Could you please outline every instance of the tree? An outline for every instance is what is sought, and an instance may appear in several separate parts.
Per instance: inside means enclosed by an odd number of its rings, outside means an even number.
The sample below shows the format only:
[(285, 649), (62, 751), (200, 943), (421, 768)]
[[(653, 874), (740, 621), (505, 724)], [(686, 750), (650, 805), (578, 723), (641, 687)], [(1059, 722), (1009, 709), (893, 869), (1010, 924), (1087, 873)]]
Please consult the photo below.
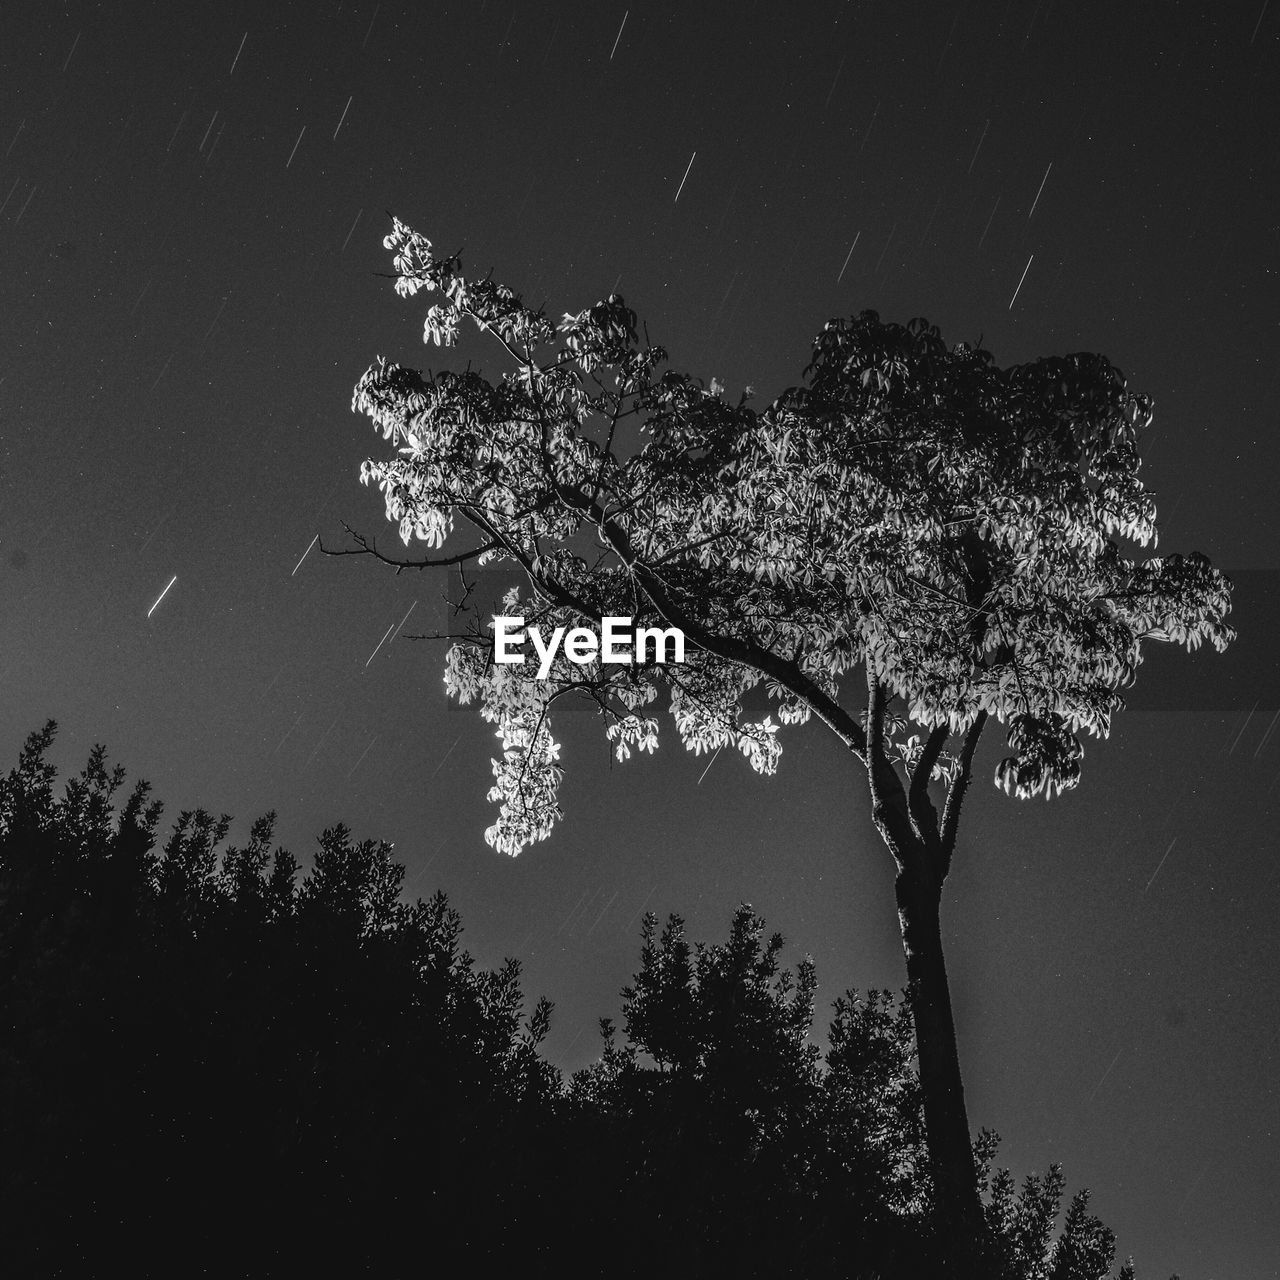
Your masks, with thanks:
[[(605, 1046), (600, 1060), (574, 1076), (569, 1101), (599, 1134), (589, 1146), (607, 1156), (596, 1176), (609, 1198), (636, 1203), (646, 1223), (665, 1226), (661, 1249), (679, 1256), (679, 1268), (690, 1274), (773, 1274), (805, 1239), (824, 1264), (805, 1273), (823, 1276), (840, 1256), (829, 1231), (820, 1229), (808, 1207), (806, 1172), (811, 1163), (818, 1082), (818, 1049), (808, 1042), (816, 984), (812, 962), (804, 960), (795, 972), (780, 970), (781, 936), (764, 939), (763, 922), (745, 904), (734, 913), (727, 943), (689, 945), (681, 918), (672, 915), (658, 938), (656, 916), (645, 916), (640, 970), (623, 992), (623, 1039), (619, 1045), (610, 1019), (601, 1020)], [(857, 1241), (861, 1252), (870, 1247), (867, 1232)]]
[(598, 1136), (585, 1147), (606, 1156), (592, 1172), (591, 1185), (603, 1188), (607, 1200), (637, 1205), (648, 1241), (660, 1227), (658, 1253), (679, 1256), (679, 1269), (692, 1275), (801, 1275), (812, 1277), (931, 1274), (933, 1259), (927, 1219), (927, 1161), (913, 1158), (922, 1126), (908, 1011), (884, 993), (847, 993), (838, 1000), (826, 1064), (810, 1039), (816, 988), (815, 966), (807, 957), (791, 970), (781, 967), (782, 935), (766, 935), (762, 918), (744, 904), (734, 912), (726, 942), (689, 944), (681, 917), (672, 914), (659, 936), (654, 915), (644, 917), (640, 970), (622, 993), (622, 1037), (605, 1018), (603, 1055), (573, 1077), (568, 1101)]
[[(810, 1041), (817, 975), (808, 957), (791, 970), (781, 969), (782, 935), (766, 937), (763, 920), (744, 904), (734, 912), (726, 943), (687, 943), (682, 918), (672, 914), (659, 936), (654, 915), (644, 917), (640, 970), (622, 992), (623, 1036), (604, 1018), (601, 1059), (575, 1074), (569, 1089), (570, 1112), (593, 1137), (577, 1148), (596, 1159), (585, 1183), (600, 1206), (591, 1216), (610, 1216), (605, 1205), (629, 1204), (649, 1252), (632, 1258), (634, 1274), (646, 1274), (678, 1252), (681, 1269), (691, 1275), (918, 1276), (944, 1272), (930, 1220), (935, 1189), (925, 1148), (921, 1093), (909, 1004), (884, 991), (847, 991), (836, 999), (825, 1056)], [(1000, 1138), (985, 1130), (975, 1145), (975, 1175), (989, 1236), (983, 1280), (1108, 1280), (1115, 1255), (1114, 1233), (1088, 1211), (1088, 1191), (1075, 1194), (1054, 1239), (1066, 1181), (1059, 1166), (1026, 1178), (1017, 1193), (1008, 1169), (991, 1170)]]
[[(992, 1247), (993, 1274), (1013, 1280), (1107, 1280), (1116, 1253), (1114, 1232), (1088, 1211), (1089, 1192), (1082, 1188), (1072, 1199), (1056, 1242), (1052, 1238), (1065, 1184), (1060, 1165), (1053, 1164), (1044, 1176), (1027, 1175), (1021, 1190), (1015, 1196), (1012, 1177), (1006, 1168), (990, 1173), (990, 1164), (998, 1142), (998, 1136), (985, 1131), (977, 1145), (981, 1187), (986, 1197), (984, 1206)], [(1133, 1261), (1125, 1260), (1116, 1280), (1134, 1280)]]
[[(0, 1196), (7, 1262), (24, 1274), (109, 1273), (123, 1256), (138, 1277), (201, 1268), (219, 1274), (410, 1273), (434, 1267), (490, 1274), (650, 1276), (676, 1269), (691, 1276), (911, 1277), (939, 1274), (938, 1242), (929, 1226), (933, 1194), (909, 1006), (880, 991), (837, 999), (824, 1062), (810, 1040), (816, 979), (812, 961), (781, 967), (782, 943), (746, 905), (735, 911), (725, 943), (688, 943), (680, 917), (644, 919), (640, 969), (623, 994), (623, 1042), (605, 1019), (602, 1057), (566, 1083), (537, 1050), (551, 1019), (545, 1000), (523, 1019), (516, 961), (480, 973), (459, 946), (460, 920), (439, 892), (428, 902), (400, 902), (401, 871), (385, 841), (354, 841), (342, 825), (325, 830), (308, 873), (273, 842), (273, 814), (257, 820), (244, 847), (220, 848), (230, 821), (197, 809), (180, 815), (163, 847), (154, 852), (161, 808), (141, 782), (117, 811), (123, 769), (109, 769), (101, 747), (55, 797), (51, 725), (29, 737), (16, 769), (0, 778), (0, 1076)], [(1054, 1242), (1064, 1180), (1056, 1167), (1015, 1194), (1009, 1172), (988, 1173), (998, 1139), (984, 1132), (975, 1153), (993, 1249), (985, 1280), (1105, 1280), (1115, 1242), (1078, 1193)]]
[[(201, 810), (182, 813), (160, 849), (155, 838), (161, 809), (141, 782), (118, 809), (113, 798), (125, 777), (96, 746), (85, 768), (56, 796), (52, 722), (28, 738), (17, 767), (0, 778), (0, 1099), (0, 1192), (6, 1261), (16, 1274), (109, 1274), (127, 1257), (131, 1275), (361, 1273), (370, 1267), (399, 1275), (467, 1253), (474, 1269), (525, 1262), (524, 1237), (540, 1228), (547, 1198), (538, 1167), (561, 1079), (536, 1050), (548, 1027), (551, 1006), (542, 1000), (524, 1017), (517, 961), (481, 971), (460, 947), (461, 922), (441, 892), (428, 902), (400, 902), (403, 871), (384, 841), (354, 841), (344, 826), (327, 829), (306, 875), (287, 851), (272, 847), (274, 814), (257, 820), (244, 847), (220, 848), (230, 822)], [(481, 1185), (503, 1204), (499, 1231)]]
[[(546, 631), (628, 616), (636, 626), (680, 629), (688, 645), (683, 665), (571, 663), (560, 650), (542, 680), (529, 667), (493, 663), (493, 638), (476, 626), (447, 651), (445, 685), (462, 704), (475, 701), (503, 744), (489, 795), (500, 810), (485, 839), (512, 856), (552, 832), (561, 772), (547, 713), (570, 693), (594, 701), (619, 759), (657, 748), (659, 723), (647, 710), (665, 688), (678, 736), (695, 754), (735, 746), (761, 774), (777, 769), (780, 727), (819, 718), (847, 754), (867, 787), (872, 821), (892, 860), (940, 1215), (961, 1254), (982, 1223), (941, 938), (940, 904), (980, 738), (992, 718), (1006, 730), (1009, 752), (996, 767), (995, 782), (1015, 796), (1056, 795), (1079, 783), (1083, 733), (1105, 737), (1149, 640), (1227, 646), (1231, 583), (1201, 555), (1137, 558), (1156, 538), (1156, 504), (1139, 479), (1139, 441), (1153, 410), (1103, 356), (1079, 353), (1001, 369), (981, 346), (947, 346), (928, 322), (886, 323), (870, 310), (822, 328), (803, 382), (760, 411), (665, 365), (666, 352), (637, 335), (637, 317), (617, 294), (555, 324), (493, 279), (466, 279), (458, 257), (435, 258), (429, 240), (396, 219), (384, 245), (393, 252), (398, 294), (436, 293), (423, 338), (452, 346), (468, 319), (495, 339), (511, 366), (494, 381), (473, 370), (423, 375), (380, 358), (358, 382), (353, 400), (396, 451), (362, 466), (361, 480), (379, 487), (403, 541), (438, 548), (459, 532), (463, 549), (414, 559), (386, 555), (362, 534), (345, 554), (370, 554), (398, 568), (507, 562), (522, 574), (528, 593), (508, 592), (502, 610)], [(748, 695), (761, 688), (778, 715), (748, 712)]]

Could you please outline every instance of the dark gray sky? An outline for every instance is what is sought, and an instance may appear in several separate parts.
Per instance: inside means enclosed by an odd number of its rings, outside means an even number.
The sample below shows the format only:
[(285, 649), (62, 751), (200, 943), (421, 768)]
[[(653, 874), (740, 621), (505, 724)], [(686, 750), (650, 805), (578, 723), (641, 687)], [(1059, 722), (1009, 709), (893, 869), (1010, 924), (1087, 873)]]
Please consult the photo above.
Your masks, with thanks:
[[(557, 315), (619, 290), (682, 369), (770, 398), (800, 378), (812, 337), (828, 317), (874, 307), (888, 320), (927, 315), (951, 342), (981, 338), (1003, 364), (1079, 349), (1104, 352), (1157, 404), (1145, 475), (1160, 501), (1162, 550), (1202, 550), (1237, 578), (1238, 646), (1226, 655), (1153, 654), (1110, 742), (1089, 745), (1082, 788), (1050, 804), (1012, 802), (988, 784), (1000, 743), (987, 744), (948, 891), (945, 918), (972, 1122), (1006, 1134), (1000, 1158), (1020, 1174), (1060, 1160), (1148, 1277), (1233, 1280), (1280, 1275), (1277, 872), (1280, 683), (1269, 646), (1277, 620), (1277, 229), (1280, 11), (1253, 0), (1214, 3), (621, 3), (320, 3), (8, 5), (0, 48), (0, 738), (6, 768), (26, 732), (52, 715), (64, 726), (57, 758), (74, 769), (99, 739), (169, 805), (234, 813), (237, 834), (275, 807), (284, 841), (304, 858), (328, 823), (395, 841), (413, 895), (446, 888), (481, 962), (520, 955), (529, 991), (557, 1002), (549, 1053), (566, 1068), (584, 1064), (638, 959), (640, 910), (681, 911), (694, 937), (719, 937), (742, 899), (817, 960), (824, 1007), (843, 987), (903, 985), (890, 872), (851, 763), (817, 727), (788, 733), (779, 775), (763, 781), (727, 752), (707, 771), (668, 734), (658, 755), (615, 767), (585, 711), (562, 718), (565, 823), (515, 862), (485, 846), (491, 729), (443, 700), (440, 647), (403, 639), (442, 620), (442, 576), (391, 576), (366, 560), (300, 559), (317, 532), (337, 544), (341, 519), (390, 538), (378, 495), (357, 485), (358, 464), (382, 443), (349, 407), (352, 386), (377, 353), (406, 364), (502, 366), (475, 336), (447, 357), (420, 347), (423, 306), (395, 298), (382, 245), (390, 209), (477, 272), (489, 271)], [(403, 634), (369, 655), (417, 601)]]

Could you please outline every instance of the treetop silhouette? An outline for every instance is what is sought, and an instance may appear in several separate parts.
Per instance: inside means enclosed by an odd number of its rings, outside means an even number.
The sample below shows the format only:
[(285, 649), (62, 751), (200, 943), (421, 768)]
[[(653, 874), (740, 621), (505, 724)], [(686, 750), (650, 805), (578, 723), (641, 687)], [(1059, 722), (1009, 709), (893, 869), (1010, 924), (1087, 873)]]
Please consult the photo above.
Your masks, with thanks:
[[(622, 993), (623, 1037), (604, 1019), (604, 1052), (567, 1082), (539, 1052), (552, 1012), (544, 999), (524, 1016), (517, 961), (481, 971), (461, 947), (461, 920), (440, 891), (427, 902), (400, 900), (403, 871), (385, 840), (355, 841), (341, 824), (326, 829), (307, 873), (274, 840), (274, 814), (256, 820), (245, 845), (224, 847), (231, 823), (202, 809), (182, 812), (159, 847), (160, 806), (141, 782), (117, 808), (124, 769), (109, 769), (101, 746), (56, 797), (52, 722), (28, 738), (16, 768), (0, 776), (0, 1120), (7, 1259), (23, 1274), (113, 1273), (126, 1255), (134, 1275), (173, 1275), (175, 1257), (222, 1275), (406, 1273), (461, 1264), (478, 1274), (597, 1275), (648, 1277), (677, 1269), (692, 1276), (910, 1277), (945, 1274), (945, 1238), (938, 1237), (910, 1007), (883, 991), (837, 998), (824, 1055), (810, 1040), (817, 978), (811, 960), (783, 967), (783, 943), (746, 904), (735, 910), (725, 942), (689, 943), (680, 917), (644, 917), (639, 971)], [(1064, 1183), (1057, 1167), (1016, 1189), (1008, 1171), (990, 1171), (997, 1139), (985, 1131), (974, 1147), (989, 1257), (983, 1280), (1105, 1280), (1114, 1259), (1114, 1238), (1077, 1194), (1054, 1242)]]

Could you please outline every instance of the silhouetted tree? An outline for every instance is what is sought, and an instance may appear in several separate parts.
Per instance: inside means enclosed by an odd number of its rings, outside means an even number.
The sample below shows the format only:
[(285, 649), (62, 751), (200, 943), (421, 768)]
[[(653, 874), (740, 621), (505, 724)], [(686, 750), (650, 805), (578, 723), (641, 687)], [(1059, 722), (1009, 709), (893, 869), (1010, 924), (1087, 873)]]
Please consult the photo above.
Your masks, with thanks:
[[(14, 1274), (246, 1274), (353, 1274), (372, 1261), (399, 1268), (425, 1253), (512, 1265), (524, 1252), (519, 1236), (539, 1227), (544, 1194), (535, 1169), (560, 1075), (536, 1053), (551, 1013), (545, 1000), (525, 1019), (517, 962), (482, 971), (460, 947), (460, 920), (442, 895), (409, 905), (399, 900), (403, 871), (384, 842), (355, 842), (341, 825), (325, 831), (308, 874), (272, 842), (273, 814), (256, 821), (246, 846), (220, 849), (231, 822), (199, 810), (181, 814), (159, 853), (154, 850), (161, 809), (140, 782), (117, 813), (111, 800), (125, 777), (95, 748), (85, 769), (55, 797), (51, 723), (28, 739), (17, 766), (0, 783), (0, 1144), (5, 1260)], [(487, 1196), (504, 1200), (497, 1228)]]
[(1016, 796), (1053, 795), (1079, 782), (1082, 731), (1105, 737), (1149, 639), (1226, 647), (1231, 584), (1200, 555), (1134, 560), (1129, 549), (1155, 540), (1155, 504), (1139, 480), (1139, 434), (1151, 421), (1151, 406), (1104, 357), (1078, 353), (1001, 370), (979, 346), (947, 346), (929, 323), (883, 324), (874, 312), (828, 323), (816, 340), (805, 382), (759, 412), (678, 371), (659, 372), (667, 353), (637, 338), (637, 318), (616, 295), (555, 324), (493, 279), (464, 279), (457, 256), (437, 260), (428, 240), (396, 219), (389, 237), (401, 296), (433, 291), (424, 338), (452, 345), (467, 318), (498, 341), (512, 367), (494, 382), (471, 370), (423, 376), (380, 358), (358, 383), (353, 403), (397, 449), (391, 459), (365, 462), (361, 479), (379, 485), (402, 539), (440, 547), (461, 523), (470, 543), (455, 553), (403, 561), (357, 535), (357, 549), (401, 568), (505, 561), (520, 570), (532, 595), (509, 592), (502, 609), (544, 630), (599, 627), (606, 616), (683, 633), (689, 645), (683, 665), (574, 663), (561, 650), (547, 672), (493, 662), (493, 640), (478, 628), (448, 651), (445, 683), (462, 703), (475, 699), (503, 742), (490, 795), (501, 807), (485, 838), (511, 855), (548, 835), (556, 819), (560, 766), (547, 712), (566, 693), (594, 699), (619, 758), (657, 747), (659, 721), (642, 713), (664, 686), (680, 739), (695, 752), (737, 746), (758, 772), (773, 773), (781, 750), (772, 716), (744, 719), (747, 694), (761, 685), (785, 726), (818, 717), (859, 764), (874, 824), (892, 858), (938, 1202), (957, 1255), (968, 1252), (981, 1222), (941, 936), (940, 904), (978, 741), (989, 717), (1006, 726), (1010, 753), (996, 768), (996, 781)]
[[(652, 913), (643, 920), (640, 970), (622, 993), (623, 1035), (605, 1018), (601, 1059), (574, 1075), (569, 1092), (572, 1115), (598, 1135), (583, 1146), (595, 1161), (589, 1185), (607, 1202), (629, 1203), (640, 1219), (634, 1224), (651, 1249), (634, 1274), (651, 1274), (650, 1260), (679, 1255), (685, 1275), (933, 1276), (946, 1267), (948, 1240), (938, 1238), (910, 1006), (884, 991), (848, 992), (836, 999), (825, 1056), (810, 1041), (816, 984), (812, 962), (805, 958), (793, 972), (781, 969), (782, 937), (765, 935), (764, 922), (745, 904), (735, 912), (726, 943), (689, 945), (680, 916), (671, 915), (660, 933)], [(987, 1235), (986, 1280), (1106, 1280), (1114, 1259), (1114, 1234), (1087, 1211), (1088, 1192), (1077, 1193), (1055, 1238), (1064, 1183), (1060, 1167), (1027, 1179), (1016, 1195), (1008, 1170), (990, 1172), (999, 1138), (985, 1131), (975, 1145), (974, 1158)]]
[[(623, 992), (623, 1039), (606, 1018), (602, 1059), (574, 1077), (569, 1098), (597, 1124), (603, 1124), (614, 1161), (604, 1173), (644, 1207), (646, 1220), (667, 1224), (668, 1248), (678, 1248), (688, 1274), (774, 1275), (787, 1271), (814, 1277), (870, 1274), (894, 1261), (894, 1245), (906, 1250), (905, 1218), (894, 1213), (875, 1164), (857, 1165), (851, 1133), (869, 1150), (889, 1135), (874, 1134), (845, 1096), (858, 1055), (847, 1051), (835, 1071), (822, 1072), (818, 1048), (809, 1041), (817, 976), (808, 958), (793, 972), (780, 968), (781, 935), (765, 936), (763, 921), (744, 905), (734, 914), (726, 943), (689, 945), (680, 916), (670, 916), (659, 937), (656, 916), (644, 917), (640, 971)], [(916, 1240), (905, 1256), (917, 1264), (929, 1257)], [(848, 1050), (856, 1033), (847, 1018), (839, 1038)], [(833, 1122), (844, 1125), (837, 1142), (827, 1141)], [(911, 1053), (896, 1064), (911, 1077)], [(836, 1161), (846, 1178), (837, 1182)]]
[[(601, 1058), (567, 1083), (538, 1053), (552, 1014), (544, 999), (525, 1017), (516, 960), (485, 972), (460, 948), (461, 921), (442, 895), (407, 904), (390, 845), (329, 827), (306, 874), (273, 840), (274, 815), (255, 821), (245, 846), (223, 847), (231, 822), (198, 809), (182, 813), (157, 853), (160, 808), (140, 782), (117, 809), (124, 774), (95, 746), (84, 769), (56, 796), (52, 723), (30, 737), (0, 787), (0, 1223), (6, 1266), (17, 1275), (272, 1275), (518, 1271), (529, 1276), (694, 1277), (910, 1278), (938, 1274), (943, 1264), (910, 1006), (882, 991), (837, 999), (824, 1058), (811, 1040), (816, 977), (811, 961), (782, 967), (783, 940), (745, 905), (734, 914), (724, 943), (689, 943), (680, 917), (644, 917), (639, 970), (622, 993), (622, 1035), (605, 1019)], [(996, 1139), (984, 1133), (974, 1163), (990, 1238), (989, 1280), (1104, 1280), (1113, 1259), (1114, 1239), (1077, 1194), (1053, 1239), (1064, 1181), (1056, 1167), (1015, 1194), (1008, 1171), (990, 1174)]]
[[(1028, 1175), (1017, 1194), (1009, 1170), (989, 1171), (999, 1138), (985, 1131), (976, 1147), (987, 1225), (994, 1247), (991, 1252), (992, 1275), (1013, 1280), (1106, 1280), (1115, 1258), (1115, 1234), (1088, 1210), (1089, 1191), (1082, 1189), (1072, 1199), (1056, 1241), (1052, 1239), (1065, 1185), (1060, 1165), (1054, 1164), (1044, 1176)], [(1126, 1260), (1117, 1274), (1117, 1280), (1134, 1280), (1133, 1260)]]

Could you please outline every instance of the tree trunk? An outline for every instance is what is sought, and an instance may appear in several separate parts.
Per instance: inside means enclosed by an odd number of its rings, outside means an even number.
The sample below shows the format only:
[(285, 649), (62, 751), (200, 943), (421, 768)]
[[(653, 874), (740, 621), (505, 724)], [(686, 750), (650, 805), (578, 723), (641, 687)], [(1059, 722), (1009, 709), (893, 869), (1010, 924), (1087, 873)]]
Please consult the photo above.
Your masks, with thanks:
[(957, 1275), (975, 1274), (983, 1222), (978, 1192), (940, 929), (940, 886), (924, 884), (905, 870), (898, 875), (895, 888), (914, 1020), (927, 1138), (936, 1192), (939, 1229)]

